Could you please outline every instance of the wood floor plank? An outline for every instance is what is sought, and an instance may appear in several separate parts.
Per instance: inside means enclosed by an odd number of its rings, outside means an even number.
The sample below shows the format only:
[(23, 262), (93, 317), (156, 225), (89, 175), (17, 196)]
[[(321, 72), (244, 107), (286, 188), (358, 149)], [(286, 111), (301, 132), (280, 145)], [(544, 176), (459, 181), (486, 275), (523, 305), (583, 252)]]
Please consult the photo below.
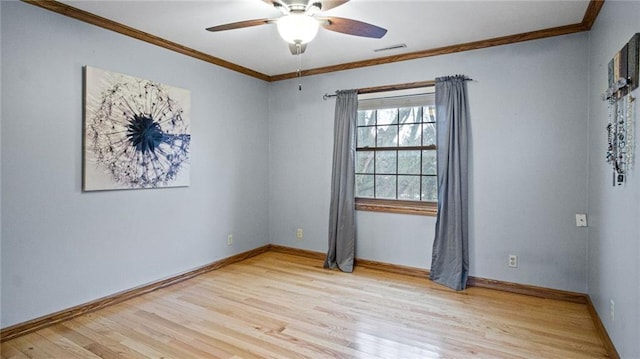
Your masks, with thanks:
[(23, 353), (12, 343), (6, 342), (8, 343), (2, 344), (2, 346), (0, 352), (0, 357), (3, 359), (26, 359), (30, 358), (25, 354)]
[(59, 348), (63, 350), (63, 354), (59, 354), (58, 358), (63, 355), (63, 357), (76, 358), (90, 358), (95, 359), (101, 357), (81, 346), (77, 343), (70, 340), (64, 336), (59, 335), (59, 332), (54, 330), (53, 328), (45, 328), (37, 332), (42, 336), (50, 341), (54, 345)]
[(36, 332), (38, 333), (33, 333), (35, 337), (39, 337), (38, 341), (32, 344), (43, 351), (53, 358), (83, 359), (84, 358), (98, 358), (94, 355), (87, 351), (78, 350), (74, 348), (73, 344), (69, 345), (69, 343), (65, 342), (64, 338), (54, 337), (50, 341), (46, 332)]
[(2, 343), (1, 358), (220, 358), (225, 359), (248, 358), (539, 358), (606, 358), (607, 354), (585, 304), (554, 300), (473, 287), (461, 292), (453, 291), (421, 278), (358, 267), (350, 274), (322, 268), (322, 262), (316, 259), (275, 252), (267, 252), (194, 278)]
[(31, 333), (24, 336), (19, 337), (12, 341), (16, 347), (20, 351), (29, 358), (56, 358), (43, 349), (45, 343), (43, 343), (44, 339), (43, 339), (36, 333)]

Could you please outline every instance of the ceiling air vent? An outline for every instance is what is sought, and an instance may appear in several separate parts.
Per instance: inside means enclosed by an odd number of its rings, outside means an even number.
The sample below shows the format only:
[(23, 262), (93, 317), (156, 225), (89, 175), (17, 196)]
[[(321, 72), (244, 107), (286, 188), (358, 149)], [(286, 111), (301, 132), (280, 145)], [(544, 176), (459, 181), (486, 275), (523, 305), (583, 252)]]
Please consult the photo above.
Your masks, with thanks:
[(408, 47), (407, 46), (406, 44), (402, 43), (403, 44), (398, 44), (386, 47), (385, 48), (375, 49), (374, 52), (378, 52), (394, 50), (404, 48)]

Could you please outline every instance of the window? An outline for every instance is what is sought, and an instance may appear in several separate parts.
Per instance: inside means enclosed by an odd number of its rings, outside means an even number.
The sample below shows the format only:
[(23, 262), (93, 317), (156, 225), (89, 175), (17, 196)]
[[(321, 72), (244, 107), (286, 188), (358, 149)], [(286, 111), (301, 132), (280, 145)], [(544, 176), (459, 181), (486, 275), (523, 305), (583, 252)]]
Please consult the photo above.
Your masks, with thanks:
[(433, 87), (417, 89), (360, 95), (356, 132), (356, 157), (355, 176), (356, 208), (360, 210), (369, 210), (402, 213), (435, 214), (437, 198), (436, 147), (436, 125)]

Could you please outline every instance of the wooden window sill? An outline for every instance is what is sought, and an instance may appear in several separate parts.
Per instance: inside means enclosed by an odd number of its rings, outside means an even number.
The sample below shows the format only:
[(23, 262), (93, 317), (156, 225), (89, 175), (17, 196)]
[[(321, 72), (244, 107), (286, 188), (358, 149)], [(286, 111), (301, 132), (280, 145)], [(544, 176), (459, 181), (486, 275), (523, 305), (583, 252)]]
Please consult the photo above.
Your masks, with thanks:
[(365, 198), (356, 198), (355, 205), (356, 210), (365, 211), (381, 212), (405, 214), (409, 214), (431, 216), (437, 216), (437, 202), (424, 202), (395, 200), (388, 200)]

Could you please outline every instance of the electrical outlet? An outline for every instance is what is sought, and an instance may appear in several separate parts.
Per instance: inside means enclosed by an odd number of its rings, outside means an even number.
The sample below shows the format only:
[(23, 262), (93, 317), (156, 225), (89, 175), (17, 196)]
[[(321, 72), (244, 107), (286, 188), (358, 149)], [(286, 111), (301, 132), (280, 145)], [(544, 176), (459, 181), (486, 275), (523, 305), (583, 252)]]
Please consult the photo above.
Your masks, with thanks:
[(303, 230), (302, 228), (298, 228), (296, 231), (296, 238), (300, 240), (303, 239)]
[(508, 266), (513, 268), (517, 268), (518, 266), (518, 256), (516, 255), (509, 255), (508, 260)]
[(232, 234), (228, 234), (227, 239), (227, 245), (230, 246), (233, 244), (233, 236)]
[(585, 214), (576, 214), (576, 226), (579, 227), (587, 227), (587, 215)]
[(614, 300), (611, 299), (610, 302), (610, 313), (611, 321), (614, 321), (615, 319), (615, 304)]

